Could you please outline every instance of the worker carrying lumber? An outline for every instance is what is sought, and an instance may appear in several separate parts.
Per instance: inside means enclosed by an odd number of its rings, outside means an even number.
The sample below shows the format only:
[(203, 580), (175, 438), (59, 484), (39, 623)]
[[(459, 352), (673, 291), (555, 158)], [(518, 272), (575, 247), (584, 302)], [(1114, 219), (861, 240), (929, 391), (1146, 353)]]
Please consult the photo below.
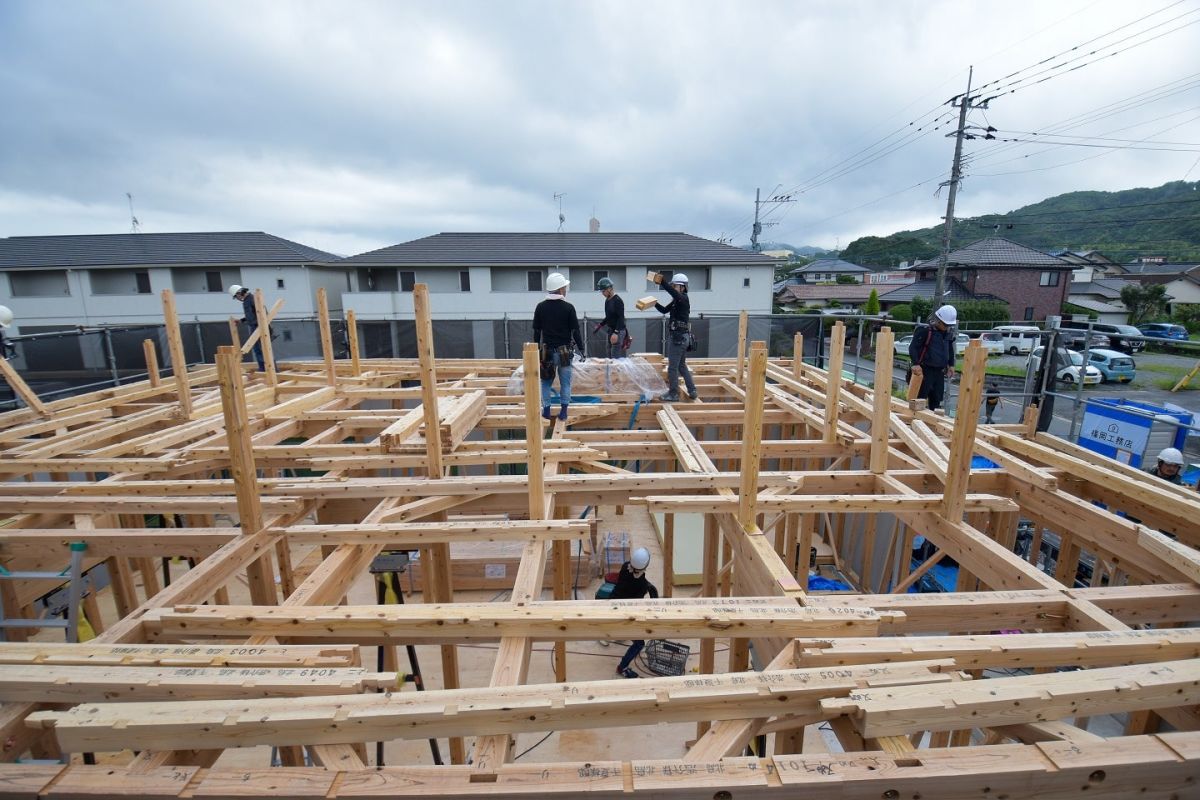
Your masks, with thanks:
[(560, 408), (558, 419), (566, 421), (571, 398), (572, 364), (578, 347), (580, 361), (585, 360), (582, 355), (583, 343), (576, 310), (565, 298), (571, 281), (558, 272), (549, 275), (546, 284), (548, 294), (535, 308), (532, 325), (534, 342), (539, 344), (541, 375), (542, 418), (551, 419), (550, 400), (553, 381), (556, 371), (559, 379)]
[[(623, 563), (610, 599), (641, 599), (648, 594), (651, 598), (658, 599), (658, 589), (646, 578), (646, 570), (650, 562), (650, 552), (644, 547), (638, 547), (633, 552), (629, 561)], [(645, 647), (646, 641), (640, 639), (632, 642), (616, 668), (616, 673), (626, 678), (636, 678), (641, 677), (629, 666)]]
[(695, 339), (691, 331), (690, 320), (690, 300), (688, 296), (688, 276), (682, 273), (661, 272), (654, 275), (654, 282), (660, 285), (671, 297), (671, 302), (665, 306), (656, 302), (655, 309), (661, 313), (669, 315), (669, 334), (667, 347), (668, 367), (667, 381), (668, 391), (659, 398), (667, 402), (679, 401), (678, 380), (682, 374), (688, 394), (693, 399), (699, 399), (692, 374), (686, 362), (687, 352), (695, 349)]
[(947, 304), (938, 308), (929, 323), (918, 325), (914, 331), (909, 347), (912, 375), (922, 377), (918, 398), (927, 400), (929, 409), (934, 410), (941, 407), (945, 390), (945, 378), (953, 378), (955, 359), (955, 333), (952, 329), (957, 323), (957, 312), (953, 306)]
[(612, 280), (606, 277), (600, 279), (597, 283), (597, 287), (601, 292), (605, 299), (604, 309), (605, 313), (604, 319), (595, 327), (594, 332), (599, 332), (601, 328), (605, 328), (608, 332), (606, 353), (608, 358), (622, 358), (633, 340), (628, 336), (623, 299), (617, 294)]
[(1172, 447), (1168, 447), (1159, 452), (1156, 465), (1146, 471), (1150, 474), (1174, 484), (1182, 484), (1182, 469), (1184, 465), (1183, 455), (1179, 449)]
[[(248, 288), (234, 283), (229, 290), (234, 300), (240, 302), (243, 308), (243, 317), (241, 321), (247, 325), (250, 335), (253, 335), (259, 326), (254, 293)], [(264, 370), (265, 366), (261, 338), (252, 346), (256, 362), (260, 370)]]

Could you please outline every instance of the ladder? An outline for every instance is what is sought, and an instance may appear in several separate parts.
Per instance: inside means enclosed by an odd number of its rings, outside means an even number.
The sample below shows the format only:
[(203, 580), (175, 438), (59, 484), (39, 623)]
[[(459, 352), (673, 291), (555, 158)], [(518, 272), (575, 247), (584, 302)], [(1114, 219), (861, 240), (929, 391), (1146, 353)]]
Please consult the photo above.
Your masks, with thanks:
[(7, 641), (6, 630), (12, 628), (29, 628), (62, 627), (66, 629), (66, 639), (68, 643), (78, 643), (78, 624), (83, 591), (83, 570), (84, 554), (88, 545), (83, 541), (69, 542), (70, 556), (70, 565), (61, 572), (39, 571), (11, 571), (0, 565), (0, 580), (44, 580), (67, 579), (68, 599), (65, 619), (59, 619), (7, 617), (2, 603), (0, 603), (0, 641)]

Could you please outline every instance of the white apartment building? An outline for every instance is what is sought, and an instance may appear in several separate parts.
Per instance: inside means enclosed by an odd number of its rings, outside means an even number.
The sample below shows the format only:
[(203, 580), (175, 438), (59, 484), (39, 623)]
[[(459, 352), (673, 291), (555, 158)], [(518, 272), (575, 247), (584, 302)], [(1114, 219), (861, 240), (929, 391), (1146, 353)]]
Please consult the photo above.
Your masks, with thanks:
[(241, 309), (227, 291), (233, 283), (264, 290), (268, 305), (281, 297), (286, 301), (279, 319), (312, 317), (316, 315), (315, 296), (318, 288), (325, 287), (333, 313), (341, 311), (343, 294), (352, 287), (351, 271), (341, 265), (338, 256), (262, 232), (210, 232), (0, 237), (0, 303), (11, 308), (16, 316), (13, 334), (42, 332), (82, 326), (112, 326), (162, 323), (161, 289), (174, 289), (179, 317), (185, 321), (217, 322), (241, 316)]
[(661, 315), (652, 309), (640, 313), (633, 305), (637, 299), (651, 294), (669, 303), (666, 293), (646, 280), (647, 271), (686, 272), (693, 315), (761, 314), (771, 314), (773, 273), (777, 259), (683, 233), (442, 233), (343, 259), (338, 265), (354, 270), (355, 290), (343, 296), (345, 307), (354, 309), (360, 320), (414, 319), (412, 288), (417, 282), (429, 285), (434, 319), (476, 319), (529, 318), (545, 293), (545, 278), (552, 272), (561, 272), (571, 280), (569, 297), (581, 316), (598, 321), (603, 315), (603, 297), (594, 288), (599, 278), (609, 277), (624, 300), (629, 319), (659, 319)]

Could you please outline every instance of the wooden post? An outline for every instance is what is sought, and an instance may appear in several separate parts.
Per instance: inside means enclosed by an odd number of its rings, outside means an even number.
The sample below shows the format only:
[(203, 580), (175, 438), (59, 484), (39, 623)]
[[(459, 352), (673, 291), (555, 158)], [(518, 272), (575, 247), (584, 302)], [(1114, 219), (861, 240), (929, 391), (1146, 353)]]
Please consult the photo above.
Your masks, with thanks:
[[(717, 579), (719, 543), (720, 535), (716, 520), (713, 515), (705, 514), (704, 519), (701, 596), (706, 597), (717, 597), (718, 587)], [(715, 638), (701, 639), (698, 669), (700, 674), (712, 674), (715, 669)], [(711, 725), (708, 721), (697, 722), (697, 738), (704, 735)]]
[(540, 363), (538, 345), (534, 343), (525, 343), (523, 350), (523, 365), (525, 389), (525, 408), (527, 463), (529, 498), (529, 519), (544, 519), (545, 509), (543, 443), (542, 421), (540, 415), (541, 402), (540, 391)]
[[(242, 535), (254, 535), (264, 530), (264, 520), (257, 476), (250, 436), (240, 360), (240, 351), (233, 347), (220, 347), (217, 353), (217, 367), (231, 473), (233, 478)], [(252, 602), (258, 605), (273, 605), (278, 602), (269, 551), (248, 566), (247, 571)]]
[(758, 478), (761, 458), (762, 417), (764, 410), (765, 380), (767, 358), (766, 343), (756, 341), (751, 346), (742, 435), (743, 441), (740, 466), (742, 479), (740, 489), (739, 522), (746, 531), (757, 531), (755, 520)]
[(748, 311), (742, 310), (739, 315), (737, 349), (737, 368), (738, 372), (736, 382), (744, 388), (746, 385), (746, 374), (745, 367), (746, 349), (748, 333)]
[(161, 385), (161, 379), (159, 365), (154, 341), (146, 338), (143, 342), (143, 348), (144, 356), (149, 382), (152, 387), (157, 387)]
[(839, 418), (839, 410), (843, 362), (845, 347), (845, 325), (839, 321), (833, 327), (831, 334), (830, 354), (827, 364), (827, 372), (828, 378), (823, 437), (824, 442), (831, 443), (835, 441)]
[(260, 344), (263, 356), (267, 384), (274, 387), (277, 383), (277, 379), (272, 341), (270, 333), (270, 321), (266, 313), (263, 291), (256, 288), (254, 300), (260, 338)]
[(803, 371), (803, 357), (804, 339), (803, 334), (798, 332), (794, 334), (793, 343), (793, 365), (792, 363), (793, 377), (798, 381), (801, 379)]
[(49, 416), (50, 412), (42, 403), (36, 394), (21, 377), (1, 352), (0, 355), (0, 371), (15, 393), (34, 411), (42, 416)]
[[(326, 288), (320, 287), (317, 292), (318, 311), (321, 343), (326, 375), (326, 381), (328, 385), (336, 385), (336, 375), (333, 354), (333, 348)], [(437, 427), (436, 419), (433, 427)]]
[(191, 418), (192, 407), (186, 361), (173, 292), (169, 289), (163, 289), (162, 294), (165, 326), (168, 339), (169, 350), (179, 403), (184, 417)]
[(981, 398), (986, 364), (986, 354), (978, 339), (972, 340), (966, 351), (948, 463), (944, 507), (944, 515), (954, 523), (962, 520), (966, 491), (970, 473), (978, 419), (978, 409)]
[(673, 597), (674, 571), (673, 573), (675, 514), (667, 511), (664, 515), (663, 544), (663, 598)]
[(353, 309), (348, 309), (345, 313), (345, 322), (347, 326), (348, 341), (353, 375), (358, 376), (362, 375), (356, 315)]
[(894, 335), (890, 327), (883, 327), (876, 340), (876, 351), (873, 412), (871, 428), (872, 438), (870, 461), (870, 470), (876, 474), (883, 474), (887, 469), (889, 447), (891, 390), (893, 375)]
[(236, 348), (240, 349), (241, 345), (239, 322), (237, 318), (230, 316), (228, 319), (228, 323), (231, 340), (231, 345)]

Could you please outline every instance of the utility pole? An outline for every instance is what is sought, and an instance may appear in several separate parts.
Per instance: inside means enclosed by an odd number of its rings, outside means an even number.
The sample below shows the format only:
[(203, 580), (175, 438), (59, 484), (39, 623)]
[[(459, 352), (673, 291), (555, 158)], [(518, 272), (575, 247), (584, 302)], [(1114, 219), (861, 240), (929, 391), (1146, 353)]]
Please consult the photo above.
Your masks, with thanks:
[(754, 221), (752, 229), (751, 242), (753, 252), (760, 252), (760, 247), (758, 241), (758, 237), (762, 230), (762, 226), (759, 220), (759, 214), (761, 202), (760, 199), (760, 188), (756, 188), (756, 192)]
[(969, 71), (967, 90), (959, 99), (958, 106), (960, 110), (957, 130), (955, 134), (956, 141), (949, 188), (943, 240), (942, 258), (937, 270), (933, 306), (935, 310), (942, 305), (945, 294), (946, 273), (951, 246), (955, 201), (958, 188), (962, 178), (961, 160), (963, 143), (965, 134), (967, 112), (972, 108), (970, 95), (973, 72), (973, 65)]
[(774, 194), (765, 201), (761, 200), (761, 188), (756, 188), (755, 210), (751, 236), (751, 243), (753, 252), (760, 252), (761, 248), (758, 239), (764, 227), (768, 227), (779, 224), (776, 222), (770, 222), (764, 223), (760, 222), (760, 207), (770, 204), (778, 204), (795, 202), (793, 195), (782, 195)]

